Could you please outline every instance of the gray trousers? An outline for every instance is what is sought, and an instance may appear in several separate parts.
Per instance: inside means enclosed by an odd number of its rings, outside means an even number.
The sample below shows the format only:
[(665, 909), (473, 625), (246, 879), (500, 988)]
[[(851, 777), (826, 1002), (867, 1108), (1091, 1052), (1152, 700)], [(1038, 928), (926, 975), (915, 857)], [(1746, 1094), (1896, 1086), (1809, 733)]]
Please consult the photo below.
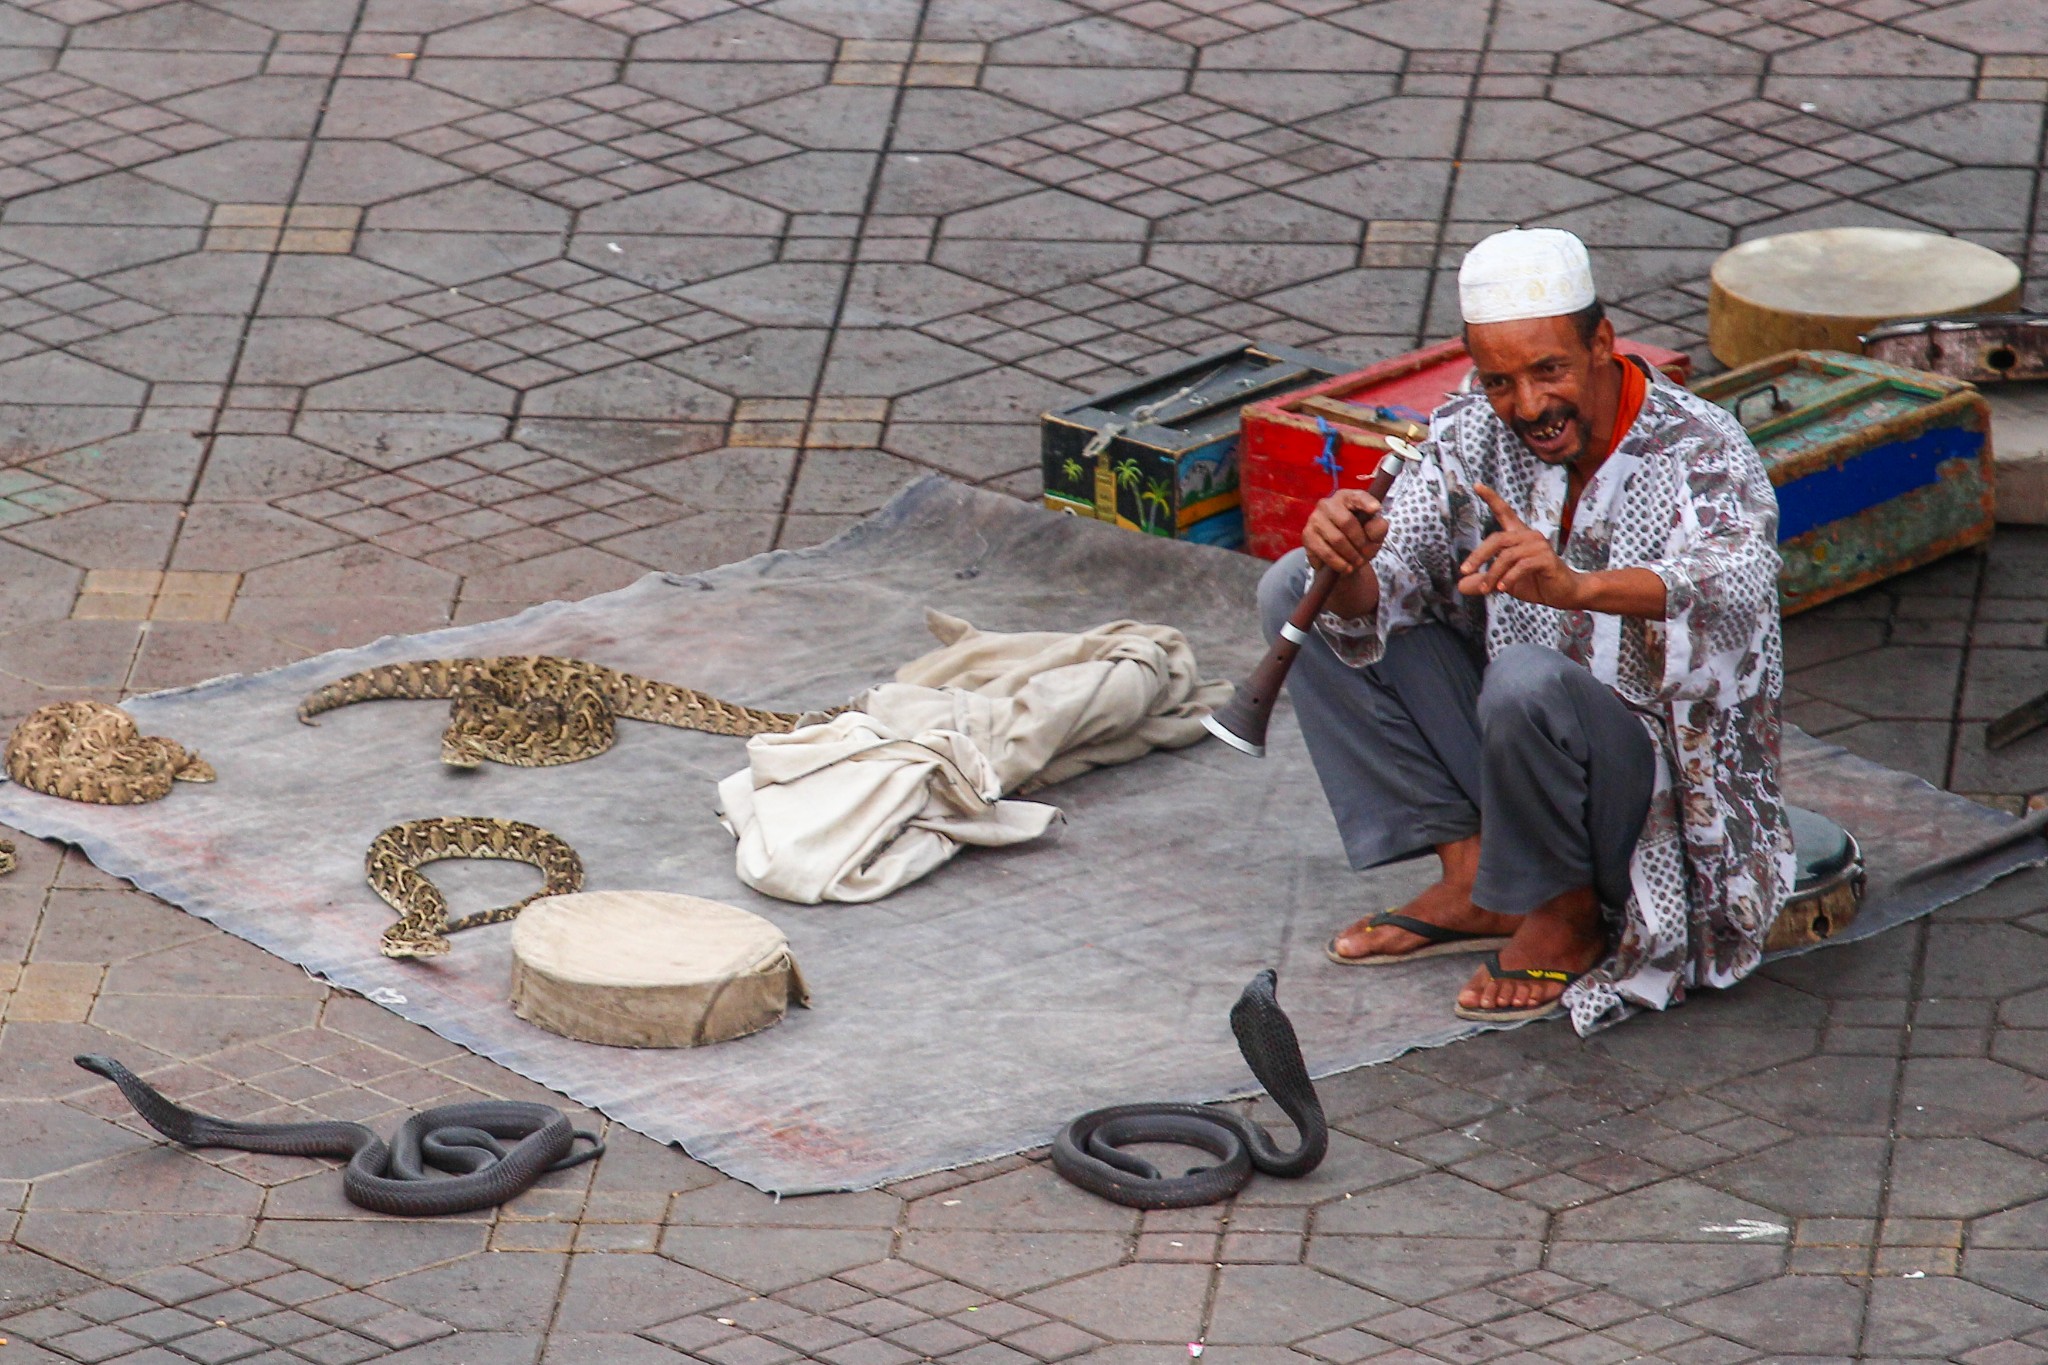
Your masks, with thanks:
[[(1652, 794), (1657, 753), (1641, 722), (1610, 688), (1556, 650), (1534, 645), (1512, 645), (1492, 661), (1446, 625), (1424, 624), (1394, 633), (1380, 661), (1360, 670), (1347, 665), (1314, 633), (1302, 650), (1287, 682), (1297, 718), (1353, 868), (1363, 869), (1420, 855), (1433, 847), (1484, 832), (1474, 902), (1495, 913), (1522, 914), (1563, 892), (1591, 885), (1607, 908), (1622, 907), (1629, 893), (1628, 867)], [(1304, 552), (1296, 549), (1268, 570), (1258, 590), (1262, 626), (1270, 642), (1296, 604), (1306, 577)]]

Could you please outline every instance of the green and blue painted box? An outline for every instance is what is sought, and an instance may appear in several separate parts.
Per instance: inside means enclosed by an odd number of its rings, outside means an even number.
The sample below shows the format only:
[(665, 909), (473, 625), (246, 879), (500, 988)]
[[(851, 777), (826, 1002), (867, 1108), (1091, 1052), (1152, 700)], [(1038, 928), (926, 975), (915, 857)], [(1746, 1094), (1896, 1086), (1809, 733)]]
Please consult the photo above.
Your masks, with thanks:
[(1045, 414), (1041, 418), (1044, 503), (1052, 510), (1093, 518), (1150, 534), (1235, 549), (1245, 538), (1238, 474), (1239, 412), (1249, 402), (1276, 397), (1346, 371), (1348, 364), (1317, 355), (1277, 345), (1239, 345), (1192, 359), (1170, 370)]
[(1793, 614), (1991, 538), (1996, 518), (1990, 406), (1969, 383), (1841, 352), (1799, 351), (1774, 356), (1695, 384), (1694, 391), (1730, 410), (1744, 425), (1769, 471), (1779, 502), (1782, 611)]

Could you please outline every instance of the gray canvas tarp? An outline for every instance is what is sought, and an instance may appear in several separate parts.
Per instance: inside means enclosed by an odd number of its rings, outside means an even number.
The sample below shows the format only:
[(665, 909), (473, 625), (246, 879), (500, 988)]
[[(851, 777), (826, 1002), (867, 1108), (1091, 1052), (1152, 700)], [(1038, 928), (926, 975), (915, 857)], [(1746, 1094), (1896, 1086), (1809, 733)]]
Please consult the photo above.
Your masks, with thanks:
[[(1099, 771), (1036, 794), (1067, 813), (1053, 835), (1009, 850), (973, 850), (877, 904), (794, 906), (751, 893), (735, 879), (733, 842), (713, 815), (714, 783), (743, 765), (740, 741), (626, 722), (609, 754), (564, 768), (451, 771), (437, 761), (445, 704), (391, 701), (353, 706), (301, 727), (295, 703), (317, 684), (380, 661), (541, 652), (590, 659), (754, 704), (795, 710), (839, 702), (928, 649), (927, 604), (993, 630), (1075, 630), (1126, 616), (1180, 627), (1208, 676), (1238, 676), (1260, 653), (1251, 619), (1258, 560), (1117, 531), (932, 478), (830, 544), (686, 576), (651, 575), (627, 589), (498, 621), (401, 638), (127, 703), (141, 727), (198, 748), (220, 777), (142, 808), (78, 806), (0, 784), (0, 822), (79, 845), (99, 866), (343, 987), (403, 994), (395, 1012), (763, 1189), (788, 1193), (867, 1186), (1045, 1143), (1065, 1118), (1101, 1103), (1242, 1095), (1252, 1086), (1226, 1026), (1227, 1008), (1254, 971), (1272, 965), (1314, 1071), (1324, 1075), (1464, 1036), (1449, 1004), (1470, 966), (1453, 958), (1367, 974), (1325, 963), (1320, 948), (1335, 926), (1408, 897), (1429, 875), (1419, 863), (1359, 876), (1347, 868), (1298, 733), (1283, 708), (1263, 762), (1210, 742)], [(815, 1004), (755, 1037), (694, 1051), (634, 1051), (570, 1042), (518, 1021), (507, 1006), (509, 926), (461, 933), (450, 956), (426, 964), (383, 959), (376, 940), (392, 915), (363, 882), (363, 850), (381, 828), (404, 819), (459, 813), (508, 817), (549, 827), (580, 851), (591, 889), (675, 890), (763, 913), (787, 931)], [(1874, 933), (2042, 856), (2039, 842), (1907, 896), (1885, 887), (1899, 869), (1996, 828), (2005, 817), (1793, 733), (1786, 740), (1789, 794), (1857, 832), (1872, 860), (1873, 895), (1855, 932)], [(459, 912), (529, 888), (529, 869), (438, 864)]]

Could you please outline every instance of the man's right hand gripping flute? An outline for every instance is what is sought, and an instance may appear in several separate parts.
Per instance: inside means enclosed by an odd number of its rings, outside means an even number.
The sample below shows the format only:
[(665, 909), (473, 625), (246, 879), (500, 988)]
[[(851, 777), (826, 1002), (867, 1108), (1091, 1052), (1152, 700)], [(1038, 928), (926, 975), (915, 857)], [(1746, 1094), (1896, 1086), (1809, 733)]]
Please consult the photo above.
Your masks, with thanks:
[[(1263, 756), (1270, 715), (1289, 671), (1314, 622), (1342, 575), (1328, 566), (1316, 568), (1309, 585), (1259, 666), (1237, 687), (1230, 702), (1203, 719), (1206, 729), (1230, 746), (1252, 756)], [(1398, 437), (1385, 436), (1388, 452), (1381, 460), (1366, 491), (1383, 504), (1403, 466), (1422, 460), (1419, 449)]]

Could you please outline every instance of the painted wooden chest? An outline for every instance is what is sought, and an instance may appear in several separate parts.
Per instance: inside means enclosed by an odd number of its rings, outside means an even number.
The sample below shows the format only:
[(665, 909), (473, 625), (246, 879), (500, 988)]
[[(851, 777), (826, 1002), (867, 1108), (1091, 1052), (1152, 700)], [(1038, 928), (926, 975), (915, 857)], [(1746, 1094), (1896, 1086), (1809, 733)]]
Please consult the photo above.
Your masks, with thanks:
[(1342, 362), (1281, 346), (1245, 345), (1210, 353), (1169, 371), (1044, 414), (1041, 421), (1044, 498), (1047, 508), (1106, 521), (1151, 534), (1234, 548), (1244, 542), (1238, 472), (1239, 412), (1245, 403), (1304, 387), (1341, 371)]
[(1802, 351), (1773, 356), (1699, 383), (1694, 390), (1733, 412), (1745, 426), (1770, 472), (1780, 507), (1781, 602), (1789, 615), (1989, 539), (1994, 529), (1994, 478), (1989, 405), (1971, 384), (1842, 352)]
[[(1451, 339), (1279, 397), (1262, 398), (1243, 409), (1240, 469), (1247, 550), (1273, 560), (1296, 547), (1313, 506), (1339, 486), (1366, 486), (1382, 455), (1386, 434), (1421, 440), (1430, 413), (1464, 385), (1472, 366), (1461, 340)], [(1616, 347), (1624, 354), (1638, 355), (1680, 384), (1690, 376), (1690, 358), (1681, 353), (1620, 338)]]

